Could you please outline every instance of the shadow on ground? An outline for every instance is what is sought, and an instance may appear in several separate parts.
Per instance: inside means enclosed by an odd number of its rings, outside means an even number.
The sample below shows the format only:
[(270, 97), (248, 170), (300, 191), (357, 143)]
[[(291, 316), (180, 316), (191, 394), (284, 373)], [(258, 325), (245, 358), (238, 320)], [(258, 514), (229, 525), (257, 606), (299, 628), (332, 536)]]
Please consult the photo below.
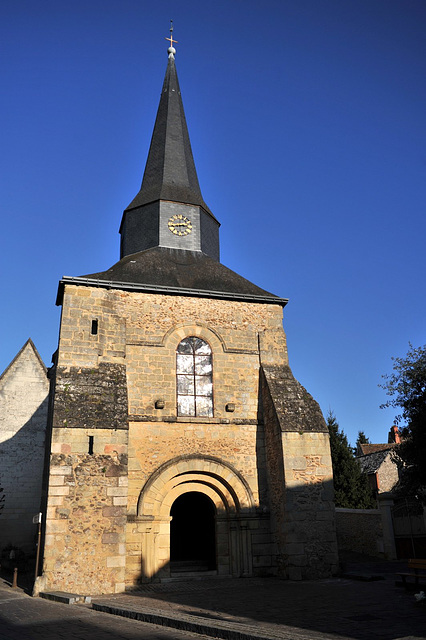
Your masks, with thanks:
[[(313, 638), (318, 634), (334, 634), (348, 638), (395, 640), (399, 638), (426, 638), (426, 607), (416, 603), (413, 593), (395, 585), (395, 572), (401, 569), (401, 562), (385, 562), (359, 556), (349, 555), (343, 558), (344, 572), (375, 576), (373, 581), (363, 581), (346, 578), (325, 579), (313, 582), (290, 582), (272, 578), (223, 579), (177, 582), (155, 585), (147, 585), (129, 593), (107, 598), (117, 605), (141, 609), (155, 609), (168, 614), (188, 614), (199, 617), (255, 626), (264, 634), (288, 633), (291, 629), (310, 632), (300, 637)], [(105, 598), (95, 598), (99, 602)]]
[[(32, 598), (19, 590), (11, 590), (6, 582), (0, 580), (0, 638), (6, 640), (73, 640), (78, 640), (90, 638), (94, 640), (175, 640), (179, 635), (175, 630), (167, 629), (144, 623), (117, 618), (93, 611), (85, 607), (75, 605), (71, 606), (51, 602), (37, 598)], [(188, 635), (180, 635), (183, 639), (196, 636)]]

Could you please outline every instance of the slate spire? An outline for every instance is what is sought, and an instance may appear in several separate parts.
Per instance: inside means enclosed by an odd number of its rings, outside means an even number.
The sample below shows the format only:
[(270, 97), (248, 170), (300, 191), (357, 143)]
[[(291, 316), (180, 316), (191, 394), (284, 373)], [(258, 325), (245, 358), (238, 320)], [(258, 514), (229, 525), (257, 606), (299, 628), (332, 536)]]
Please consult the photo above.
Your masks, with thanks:
[(126, 209), (130, 209), (159, 199), (198, 205), (211, 213), (204, 201), (201, 193), (191, 147), (173, 53), (170, 53), (159, 104), (157, 115), (146, 165), (140, 191)]
[(173, 45), (174, 41), (171, 33), (168, 62), (146, 165), (140, 190), (124, 212), (120, 229), (121, 239), (121, 258), (154, 247), (163, 247), (202, 252), (219, 261), (219, 224), (202, 197), (192, 152), (174, 58), (176, 51)]

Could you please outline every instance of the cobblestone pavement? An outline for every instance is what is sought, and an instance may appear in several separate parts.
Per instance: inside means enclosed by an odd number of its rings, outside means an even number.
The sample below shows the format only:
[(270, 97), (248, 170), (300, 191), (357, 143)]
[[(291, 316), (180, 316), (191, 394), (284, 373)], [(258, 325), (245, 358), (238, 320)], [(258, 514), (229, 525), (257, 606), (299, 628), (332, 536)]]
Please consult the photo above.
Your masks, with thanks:
[(205, 620), (213, 626), (219, 624), (246, 632), (253, 637), (292, 638), (296, 640), (338, 638), (364, 640), (426, 639), (426, 605), (417, 605), (413, 594), (400, 587), (395, 586), (395, 573), (400, 567), (394, 563), (370, 563), (366, 565), (347, 566), (347, 571), (367, 576), (381, 576), (381, 580), (363, 581), (346, 578), (321, 580), (314, 582), (288, 582), (272, 578), (264, 579), (249, 579), (175, 583), (148, 586), (136, 592), (110, 597), (94, 598), (96, 603), (110, 606), (122, 611), (155, 611), (169, 618), (190, 616)]
[(12, 590), (8, 584), (0, 579), (0, 640), (154, 640), (194, 640), (202, 636), (178, 630), (96, 612), (86, 606), (60, 604), (39, 598), (33, 598), (20, 590)]
[[(346, 566), (347, 572), (383, 578), (371, 581), (359, 581), (345, 577), (313, 582), (287, 582), (272, 578), (255, 578), (235, 580), (222, 579), (149, 585), (129, 594), (95, 597), (93, 604), (115, 610), (115, 615), (94, 611), (83, 605), (64, 605), (28, 596), (0, 582), (0, 640), (23, 640), (44, 639), (75, 640), (79, 639), (100, 640), (147, 638), (154, 640), (201, 638), (192, 632), (199, 620), (199, 629), (206, 635), (242, 640), (261, 638), (289, 640), (426, 640), (426, 605), (416, 604), (413, 594), (394, 584), (394, 573), (399, 567), (392, 562)], [(139, 615), (168, 625), (176, 625), (191, 630), (182, 631), (128, 619), (120, 616), (134, 617)]]

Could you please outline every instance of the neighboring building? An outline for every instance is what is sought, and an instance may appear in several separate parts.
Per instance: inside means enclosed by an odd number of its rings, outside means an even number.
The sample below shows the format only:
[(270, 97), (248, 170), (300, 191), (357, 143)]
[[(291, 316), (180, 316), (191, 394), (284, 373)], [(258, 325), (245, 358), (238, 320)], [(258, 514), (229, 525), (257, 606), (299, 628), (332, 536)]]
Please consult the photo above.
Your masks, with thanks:
[(286, 301), (256, 286), (219, 263), (219, 223), (202, 198), (195, 168), (174, 61), (174, 48), (170, 48), (167, 69), (141, 189), (124, 212), (121, 227), (121, 260), (106, 271), (79, 277), (64, 277), (59, 284), (57, 303), (62, 306), (59, 344), (52, 373), (51, 453), (47, 492), (43, 572), (36, 588), (94, 593), (123, 591), (127, 585), (195, 574), (228, 576), (277, 575), (292, 579), (327, 577), (338, 571), (331, 463), (328, 430), (318, 405), (290, 373), (282, 316)]
[(357, 457), (361, 466), (362, 471), (367, 474), (371, 487), (375, 493), (384, 493), (392, 491), (399, 479), (399, 472), (395, 458), (392, 453), (396, 446), (401, 442), (398, 428), (394, 425), (389, 432), (388, 443), (376, 444), (358, 444), (357, 451)]
[(37, 528), (33, 523), (33, 517), (40, 509), (47, 417), (47, 411), (49, 384), (45, 366), (30, 338), (0, 377), (0, 485), (3, 489), (3, 508), (0, 512), (0, 551), (10, 544), (30, 554), (35, 551)]

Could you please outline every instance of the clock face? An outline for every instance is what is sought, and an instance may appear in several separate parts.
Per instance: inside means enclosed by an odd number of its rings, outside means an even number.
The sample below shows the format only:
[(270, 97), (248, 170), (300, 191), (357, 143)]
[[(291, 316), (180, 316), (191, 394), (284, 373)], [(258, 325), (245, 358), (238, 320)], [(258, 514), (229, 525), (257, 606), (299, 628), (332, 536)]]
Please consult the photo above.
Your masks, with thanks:
[(192, 224), (189, 218), (181, 214), (175, 214), (169, 218), (168, 223), (168, 227), (170, 231), (174, 234), (178, 236), (185, 236), (191, 233), (192, 229)]

